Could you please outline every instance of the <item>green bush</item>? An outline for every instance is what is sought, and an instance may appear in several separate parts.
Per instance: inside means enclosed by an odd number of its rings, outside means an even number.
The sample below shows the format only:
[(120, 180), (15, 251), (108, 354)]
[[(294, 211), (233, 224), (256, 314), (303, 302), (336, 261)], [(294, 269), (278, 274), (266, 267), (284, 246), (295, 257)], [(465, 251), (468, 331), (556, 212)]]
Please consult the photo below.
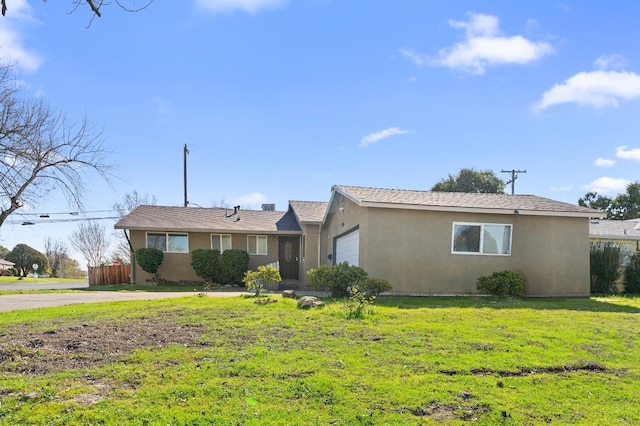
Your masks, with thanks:
[(158, 271), (161, 264), (163, 260), (163, 253), (161, 250), (154, 248), (139, 248), (135, 253), (136, 259), (141, 268), (146, 272), (150, 274), (153, 282), (157, 284), (160, 278)]
[(270, 265), (260, 265), (256, 271), (248, 271), (246, 272), (243, 280), (248, 290), (254, 290), (256, 296), (260, 296), (261, 292), (264, 290), (264, 286), (276, 283), (281, 281), (281, 277), (279, 271), (274, 267)]
[(245, 273), (248, 271), (249, 259), (248, 251), (236, 249), (230, 249), (224, 251), (220, 256), (220, 263), (222, 270), (222, 280), (226, 283), (241, 283)]
[(526, 292), (526, 278), (521, 272), (506, 270), (502, 271), (496, 272), (488, 276), (482, 276), (478, 278), (476, 285), (477, 289), (481, 292), (499, 296), (503, 296), (507, 295), (512, 296), (524, 296)]
[(310, 283), (314, 289), (329, 291), (331, 297), (338, 298), (345, 298), (350, 296), (349, 290), (367, 277), (367, 273), (362, 269), (356, 266), (349, 265), (347, 261), (333, 266), (323, 265), (314, 269), (309, 270), (307, 273), (310, 279)]
[(612, 294), (616, 293), (617, 287), (617, 282), (621, 275), (620, 264), (621, 249), (620, 245), (612, 243), (596, 243), (591, 245), (590, 252), (590, 264), (591, 286), (591, 292), (601, 294)]
[(367, 276), (361, 280), (357, 283), (357, 287), (368, 296), (377, 296), (382, 293), (390, 291), (392, 289), (392, 285), (386, 280), (369, 276)]
[(625, 293), (640, 293), (640, 247), (637, 247), (635, 252), (631, 255), (629, 264), (625, 267)]
[(197, 276), (206, 281), (209, 286), (220, 283), (221, 279), (221, 269), (219, 261), (220, 252), (218, 250), (206, 249), (194, 249), (191, 254), (191, 265)]

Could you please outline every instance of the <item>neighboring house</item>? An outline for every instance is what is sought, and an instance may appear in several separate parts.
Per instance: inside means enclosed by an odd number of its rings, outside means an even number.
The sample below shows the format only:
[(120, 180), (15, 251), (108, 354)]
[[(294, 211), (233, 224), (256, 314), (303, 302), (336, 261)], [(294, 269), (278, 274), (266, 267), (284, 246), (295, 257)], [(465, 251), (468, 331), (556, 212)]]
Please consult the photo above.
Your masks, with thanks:
[[(165, 251), (165, 258), (159, 272), (167, 280), (198, 280), (190, 264), (190, 252), (197, 248), (240, 249), (249, 251), (251, 270), (262, 264), (278, 262), (283, 280), (297, 281), (303, 285), (308, 284), (307, 271), (320, 265), (346, 261), (363, 268), (372, 276), (390, 280), (395, 294), (475, 294), (477, 277), (506, 269), (522, 271), (528, 280), (528, 294), (532, 296), (589, 296), (589, 218), (601, 216), (600, 212), (570, 204), (530, 195), (482, 194), (400, 190), (335, 185), (329, 202), (290, 201), (287, 212), (277, 212), (270, 208), (260, 211), (211, 208), (140, 206), (116, 224), (116, 228), (129, 230), (133, 249), (155, 246)], [(138, 282), (148, 277), (139, 267), (134, 269)]]
[(589, 238), (592, 243), (613, 243), (621, 246), (621, 266), (626, 266), (632, 253), (639, 249), (640, 241), (640, 218), (629, 220), (599, 220), (595, 219), (590, 221), (589, 230)]
[(334, 186), (322, 229), (322, 256), (334, 263), (345, 261), (360, 266), (373, 276), (389, 280), (396, 294), (475, 294), (477, 277), (505, 269), (522, 271), (528, 280), (528, 296), (590, 296), (589, 261), (589, 218), (600, 216), (600, 212), (570, 204), (530, 195), (485, 194), (398, 190), (347, 186)]
[(0, 275), (5, 275), (7, 270), (13, 267), (14, 267), (15, 264), (12, 262), (8, 261), (4, 259), (0, 259)]
[[(142, 205), (116, 223), (115, 229), (128, 229), (133, 250), (146, 247), (160, 248), (165, 254), (159, 273), (162, 278), (171, 281), (194, 281), (199, 280), (190, 264), (192, 251), (196, 249), (216, 249), (222, 252), (227, 249), (239, 249), (248, 251), (250, 259), (249, 269), (254, 269), (261, 265), (278, 262), (282, 279), (305, 282), (307, 274), (301, 275), (301, 263), (306, 268), (317, 267), (318, 243), (317, 239), (318, 229), (317, 216), (323, 217), (322, 203), (312, 203), (298, 202), (299, 210), (295, 211), (291, 206), (287, 212), (275, 211), (272, 205), (265, 205), (261, 211), (239, 209), (178, 207)], [(137, 264), (132, 270), (132, 281), (142, 282), (149, 277)], [(311, 248), (301, 247), (305, 239), (311, 242)]]

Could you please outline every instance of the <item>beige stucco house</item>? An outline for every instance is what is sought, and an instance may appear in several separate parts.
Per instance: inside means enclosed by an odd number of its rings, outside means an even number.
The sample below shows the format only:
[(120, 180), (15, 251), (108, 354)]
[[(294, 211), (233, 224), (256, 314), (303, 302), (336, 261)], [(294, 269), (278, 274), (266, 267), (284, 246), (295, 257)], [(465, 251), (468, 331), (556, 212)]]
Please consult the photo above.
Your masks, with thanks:
[(506, 269), (522, 271), (528, 280), (528, 294), (532, 296), (586, 296), (590, 295), (589, 276), (589, 218), (601, 214), (590, 209), (531, 195), (484, 194), (400, 190), (346, 186), (334, 186), (322, 229), (321, 256), (335, 262), (348, 261), (363, 268), (371, 275), (389, 280), (396, 294), (476, 294), (476, 281), (479, 276)]
[[(278, 264), (283, 280), (306, 283), (306, 273), (300, 273), (318, 266), (318, 240), (320, 224), (328, 203), (291, 201), (288, 211), (275, 211), (271, 205), (264, 205), (262, 210), (244, 210), (237, 206), (231, 209), (157, 206), (145, 205), (139, 206), (116, 224), (114, 228), (127, 230), (133, 251), (146, 247), (160, 248), (165, 254), (159, 273), (167, 281), (200, 281), (190, 264), (192, 251), (196, 249), (216, 249), (222, 252), (227, 249), (239, 249), (248, 251), (250, 260), (249, 269), (255, 269), (259, 265)], [(135, 263), (132, 272), (132, 282), (143, 282), (150, 277)]]
[[(262, 264), (278, 262), (283, 280), (308, 284), (307, 271), (320, 265), (346, 261), (363, 268), (372, 276), (390, 280), (395, 294), (475, 294), (477, 277), (505, 269), (520, 270), (528, 278), (528, 294), (532, 296), (589, 296), (589, 218), (601, 215), (593, 210), (532, 195), (450, 193), (343, 186), (333, 186), (330, 202), (291, 201), (286, 211), (178, 207), (140, 206), (116, 224), (116, 228), (128, 230), (133, 250), (154, 245), (166, 251), (160, 272), (166, 280), (198, 280), (190, 265), (190, 252), (198, 248), (236, 248), (246, 250), (250, 253), (250, 269)], [(134, 278), (142, 282), (147, 274), (135, 267)]]

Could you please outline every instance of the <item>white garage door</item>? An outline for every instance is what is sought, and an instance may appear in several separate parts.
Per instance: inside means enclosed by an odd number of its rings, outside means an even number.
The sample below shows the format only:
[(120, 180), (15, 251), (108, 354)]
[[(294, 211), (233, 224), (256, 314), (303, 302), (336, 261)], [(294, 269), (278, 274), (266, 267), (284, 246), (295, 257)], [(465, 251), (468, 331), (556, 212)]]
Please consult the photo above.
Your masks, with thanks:
[(359, 229), (357, 229), (336, 239), (336, 251), (335, 256), (337, 264), (345, 261), (354, 266), (358, 266), (359, 254)]

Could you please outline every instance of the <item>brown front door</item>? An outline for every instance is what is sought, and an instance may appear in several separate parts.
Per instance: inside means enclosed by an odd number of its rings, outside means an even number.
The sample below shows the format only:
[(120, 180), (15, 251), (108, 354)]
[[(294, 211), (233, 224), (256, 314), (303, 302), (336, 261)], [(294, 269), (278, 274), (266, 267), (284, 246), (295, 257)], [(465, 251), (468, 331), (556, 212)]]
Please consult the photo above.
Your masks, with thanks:
[(282, 280), (299, 280), (299, 264), (300, 242), (300, 238), (296, 236), (294, 237), (279, 237), (279, 252), (278, 257), (280, 269), (280, 272)]

